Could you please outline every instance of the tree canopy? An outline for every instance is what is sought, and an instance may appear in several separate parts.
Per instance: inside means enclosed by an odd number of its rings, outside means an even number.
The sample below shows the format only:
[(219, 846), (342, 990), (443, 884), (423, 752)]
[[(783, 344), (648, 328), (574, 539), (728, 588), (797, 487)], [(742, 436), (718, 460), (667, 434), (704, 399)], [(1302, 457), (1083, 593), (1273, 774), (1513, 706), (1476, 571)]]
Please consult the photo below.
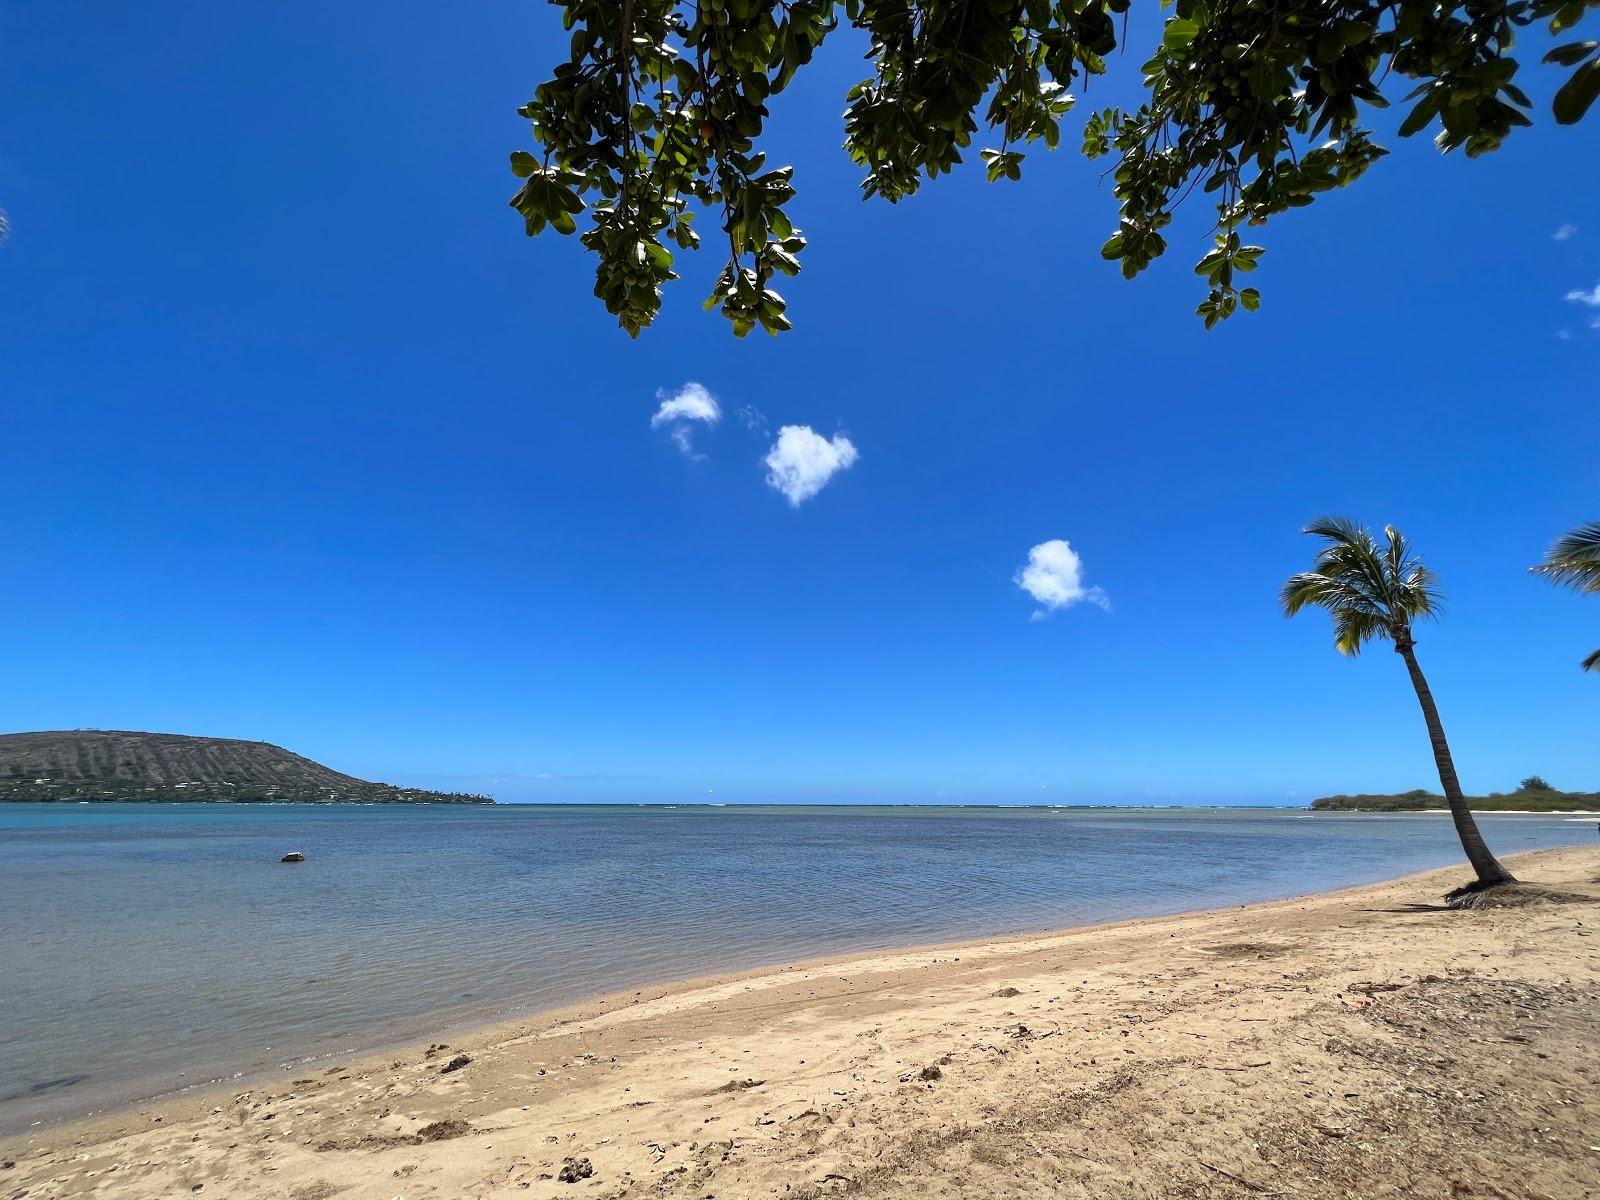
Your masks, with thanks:
[(1414, 621), (1436, 617), (1443, 603), (1435, 577), (1396, 527), (1386, 526), (1382, 545), (1365, 526), (1345, 517), (1321, 517), (1306, 526), (1304, 533), (1324, 540), (1312, 571), (1294, 574), (1281, 589), (1280, 602), (1287, 616), (1293, 616), (1308, 607), (1322, 607), (1332, 615), (1336, 649), (1347, 656), (1356, 657), (1369, 640), (1389, 640), (1399, 647), (1410, 642)]
[[(1018, 179), (1031, 147), (1056, 148), (1075, 98), (1067, 89), (1103, 72), (1127, 35), (1127, 0), (554, 0), (571, 35), (570, 54), (518, 112), (530, 120), (536, 149), (513, 152), (510, 167), (524, 182), (511, 201), (531, 234), (575, 234), (598, 259), (595, 293), (632, 336), (654, 320), (678, 252), (699, 247), (695, 209), (710, 207), (726, 235), (711, 240), (728, 259), (705, 306), (720, 308), (740, 336), (759, 326), (774, 334), (791, 327), (775, 277), (797, 273), (804, 241), (791, 214), (792, 168), (771, 165), (761, 146), (769, 105), (842, 24), (864, 33), (872, 73), (848, 91), (844, 149), (863, 171), (863, 192), (895, 202), (962, 162), (981, 126), (991, 142), (980, 155), (990, 181)], [(1258, 291), (1241, 283), (1263, 253), (1241, 231), (1353, 181), (1386, 152), (1365, 124), (1370, 110), (1409, 103), (1399, 136), (1435, 129), (1438, 148), (1477, 156), (1497, 148), (1515, 127), (1529, 125), (1533, 104), (1514, 81), (1520, 65), (1512, 53), (1518, 31), (1539, 24), (1555, 35), (1574, 26), (1599, 0), (1176, 0), (1142, 72), (1142, 101), (1136, 109), (1102, 108), (1083, 121), (1082, 150), (1091, 158), (1109, 157), (1120, 219), (1101, 253), (1131, 279), (1164, 252), (1174, 208), (1196, 189), (1216, 205), (1215, 236), (1196, 268), (1207, 290), (1197, 310), (1208, 325), (1259, 305)], [(1557, 122), (1576, 123), (1600, 94), (1600, 41), (1564, 41), (1543, 59), (1571, 71), (1552, 101)]]

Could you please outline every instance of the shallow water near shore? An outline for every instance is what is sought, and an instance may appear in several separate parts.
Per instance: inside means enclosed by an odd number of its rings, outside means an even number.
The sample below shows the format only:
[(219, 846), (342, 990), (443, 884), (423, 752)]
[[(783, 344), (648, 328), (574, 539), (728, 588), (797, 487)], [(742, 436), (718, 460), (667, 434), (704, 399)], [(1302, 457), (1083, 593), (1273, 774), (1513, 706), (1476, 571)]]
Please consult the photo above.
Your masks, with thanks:
[[(1460, 860), (1447, 816), (1310, 814), (1302, 810), (827, 807), (2, 805), (0, 809), (0, 1133), (300, 1059), (367, 1048), (462, 1022), (561, 1004), (633, 986), (838, 952), (1028, 931), (1257, 901), (1375, 881)], [(1596, 841), (1595, 817), (1479, 815), (1497, 853)], [(279, 864), (288, 850), (304, 851), (306, 863)]]

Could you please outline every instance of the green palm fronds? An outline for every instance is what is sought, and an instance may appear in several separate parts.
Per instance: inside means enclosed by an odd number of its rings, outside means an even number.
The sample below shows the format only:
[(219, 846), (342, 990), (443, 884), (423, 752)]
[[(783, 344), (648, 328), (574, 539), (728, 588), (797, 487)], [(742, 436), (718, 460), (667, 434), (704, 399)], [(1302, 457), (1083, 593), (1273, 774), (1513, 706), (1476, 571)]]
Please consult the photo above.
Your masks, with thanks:
[(1600, 593), (1600, 521), (1593, 521), (1581, 526), (1565, 535), (1552, 544), (1543, 562), (1531, 569), (1558, 584), (1573, 587), (1584, 593)]
[(1326, 542), (1318, 554), (1312, 571), (1295, 574), (1285, 584), (1279, 597), (1286, 615), (1292, 616), (1309, 606), (1325, 608), (1333, 618), (1336, 649), (1354, 657), (1369, 640), (1409, 638), (1413, 621), (1436, 616), (1443, 608), (1436, 577), (1413, 551), (1404, 535), (1392, 526), (1385, 527), (1382, 545), (1363, 525), (1344, 517), (1321, 517), (1307, 525), (1304, 532)]
[[(1600, 521), (1591, 521), (1564, 535), (1551, 545), (1543, 562), (1531, 569), (1558, 585), (1569, 586), (1584, 594), (1600, 594)], [(1583, 659), (1581, 665), (1584, 670), (1600, 670), (1600, 649)]]

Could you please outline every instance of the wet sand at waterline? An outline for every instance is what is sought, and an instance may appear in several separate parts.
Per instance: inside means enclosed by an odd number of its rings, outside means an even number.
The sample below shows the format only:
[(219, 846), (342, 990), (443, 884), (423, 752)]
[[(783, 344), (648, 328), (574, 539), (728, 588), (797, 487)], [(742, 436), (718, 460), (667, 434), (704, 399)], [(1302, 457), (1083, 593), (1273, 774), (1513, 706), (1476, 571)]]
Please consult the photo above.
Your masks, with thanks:
[(1531, 888), (1522, 903), (1463, 912), (1438, 907), (1440, 894), (1463, 878), (1460, 867), (1296, 900), (940, 948), (867, 953), (635, 992), (362, 1061), (5, 1140), (4, 1197), (281, 1197), (297, 1200), (528, 1196), (687, 1197), (935, 1196), (1008, 1197), (1587, 1197), (1600, 1183), (1600, 849), (1562, 848), (1509, 859)]

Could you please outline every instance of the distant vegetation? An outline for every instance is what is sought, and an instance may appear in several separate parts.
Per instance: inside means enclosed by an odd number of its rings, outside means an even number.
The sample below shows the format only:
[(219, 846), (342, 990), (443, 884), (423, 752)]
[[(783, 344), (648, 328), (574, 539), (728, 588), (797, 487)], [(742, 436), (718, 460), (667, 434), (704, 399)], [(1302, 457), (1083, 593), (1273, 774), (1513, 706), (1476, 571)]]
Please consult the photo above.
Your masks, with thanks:
[[(1600, 793), (1563, 792), (1552, 789), (1537, 775), (1526, 780), (1518, 791), (1511, 793), (1492, 793), (1487, 796), (1464, 797), (1468, 808), (1481, 811), (1600, 811)], [(1447, 808), (1443, 795), (1419, 788), (1400, 794), (1337, 795), (1314, 800), (1312, 809), (1322, 811), (1413, 811)], [(1543, 786), (1529, 787), (1529, 783)]]
[(122, 731), (79, 730), (0, 735), (0, 802), (45, 802), (382, 803), (493, 803), (489, 797), (400, 787), (353, 778), (267, 742)]

